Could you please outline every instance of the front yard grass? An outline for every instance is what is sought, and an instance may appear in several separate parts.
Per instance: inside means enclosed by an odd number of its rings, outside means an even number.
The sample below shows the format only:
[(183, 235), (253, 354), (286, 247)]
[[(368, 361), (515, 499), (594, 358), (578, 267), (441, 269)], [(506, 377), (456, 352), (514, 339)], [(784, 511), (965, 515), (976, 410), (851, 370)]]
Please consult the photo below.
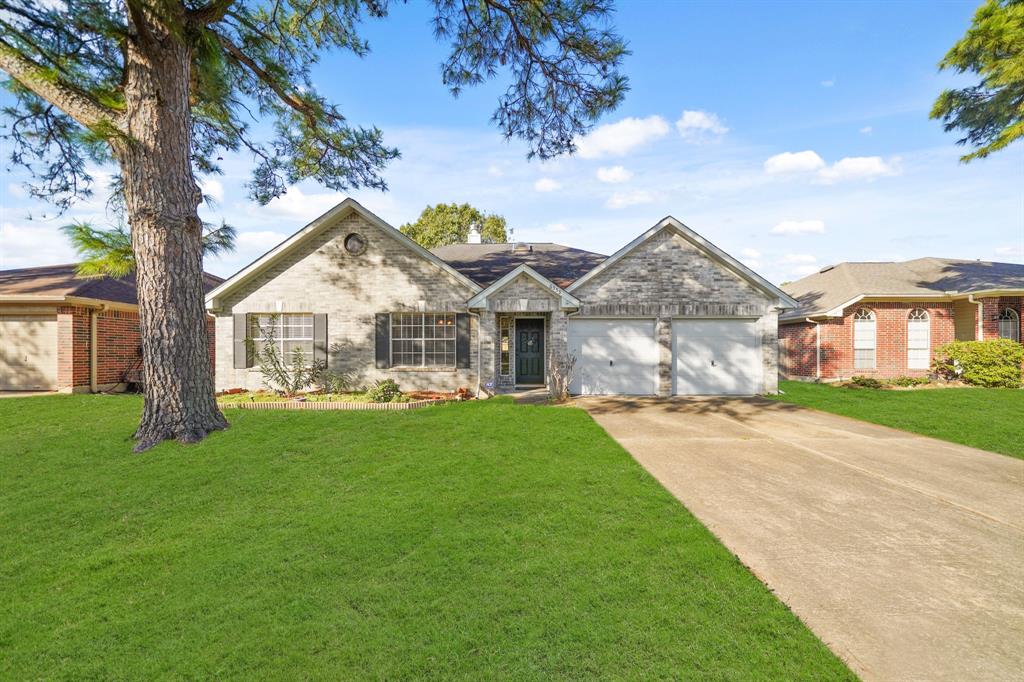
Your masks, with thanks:
[(780, 387), (784, 393), (773, 398), (924, 435), (1024, 459), (1024, 438), (1021, 433), (1024, 422), (1024, 389), (949, 388), (900, 391), (894, 390), (858, 389), (793, 381), (782, 381)]
[(808, 629), (580, 409), (517, 405), (501, 400), (433, 407), (415, 412), (228, 412), (232, 427), (192, 447), (168, 442), (142, 455), (131, 455), (129, 437), (142, 406), (134, 396), (57, 396), (0, 400), (0, 678), (119, 678), (528, 679), (577, 678), (852, 679), (852, 674)]

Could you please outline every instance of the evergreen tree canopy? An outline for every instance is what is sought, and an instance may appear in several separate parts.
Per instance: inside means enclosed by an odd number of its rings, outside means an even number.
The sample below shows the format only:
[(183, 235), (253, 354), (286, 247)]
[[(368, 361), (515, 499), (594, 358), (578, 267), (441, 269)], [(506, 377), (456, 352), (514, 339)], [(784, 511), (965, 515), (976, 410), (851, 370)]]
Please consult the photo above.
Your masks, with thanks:
[(987, 0), (976, 12), (971, 26), (964, 37), (954, 45), (939, 64), (940, 69), (951, 69), (959, 73), (971, 72), (981, 77), (980, 84), (969, 87), (945, 90), (936, 101), (931, 112), (931, 118), (943, 120), (945, 131), (959, 130), (965, 134), (957, 144), (970, 144), (975, 150), (960, 158), (965, 162), (985, 157), (1024, 136), (1024, 3), (1020, 0)]
[[(183, 43), (188, 48), (191, 156), (196, 173), (216, 173), (221, 152), (245, 150), (256, 160), (249, 188), (252, 199), (264, 203), (284, 192), (289, 185), (310, 178), (336, 190), (364, 187), (386, 189), (382, 170), (400, 151), (385, 144), (379, 128), (350, 124), (339, 108), (317, 92), (310, 74), (323, 52), (334, 49), (365, 56), (371, 47), (359, 34), (360, 21), (385, 19), (390, 3), (386, 0), (75, 0), (0, 0), (0, 68), (12, 77), (5, 84), (16, 102), (3, 110), (13, 163), (32, 171), (31, 195), (67, 208), (73, 200), (91, 192), (87, 163), (114, 161), (109, 143), (133, 138), (135, 128), (149, 122), (135, 119), (123, 90), (132, 66), (126, 45), (151, 36), (156, 41)], [(505, 135), (528, 141), (529, 155), (547, 158), (572, 151), (574, 137), (587, 131), (597, 117), (618, 105), (626, 90), (626, 79), (617, 71), (626, 46), (610, 27), (611, 4), (606, 0), (480, 0), (434, 0), (434, 32), (452, 47), (441, 69), (441, 81), (454, 94), (506, 72), (512, 80), (498, 101), (493, 119)], [(262, 140), (252, 124), (265, 120), (273, 124), (273, 136)]]

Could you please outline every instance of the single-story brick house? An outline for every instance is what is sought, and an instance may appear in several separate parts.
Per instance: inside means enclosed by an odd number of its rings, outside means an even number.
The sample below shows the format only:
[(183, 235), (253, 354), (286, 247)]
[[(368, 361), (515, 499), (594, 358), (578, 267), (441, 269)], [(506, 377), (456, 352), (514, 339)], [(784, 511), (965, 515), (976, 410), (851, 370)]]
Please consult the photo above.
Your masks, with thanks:
[(1024, 292), (1024, 265), (992, 262), (931, 258), (923, 258), (902, 262), (844, 262), (781, 287), (800, 304), (780, 316), (779, 334), (782, 372), (786, 377), (813, 380), (838, 380), (860, 375), (884, 378), (927, 375), (937, 347), (955, 340), (985, 340), (1005, 337), (1021, 342)]
[[(133, 274), (120, 278), (78, 276), (75, 263), (60, 265), (0, 271), (0, 390), (55, 390), (66, 392), (118, 390), (141, 378), (141, 344), (138, 319), (137, 293)], [(204, 283), (206, 291), (221, 282), (220, 278), (205, 273)], [(207, 327), (212, 355), (214, 346), (212, 318)]]
[(779, 313), (797, 305), (788, 295), (673, 218), (665, 218), (609, 257), (555, 244), (482, 244), (475, 233), (468, 244), (426, 250), (356, 202), (348, 198), (207, 294), (207, 308), (216, 318), (216, 388), (260, 388), (262, 381), (253, 353), (271, 326), (281, 350), (289, 354), (295, 346), (361, 385), (391, 377), (404, 389), (454, 390), (462, 386), (483, 396), (520, 387), (552, 385), (553, 377), (570, 357), (576, 358), (570, 389), (577, 394), (751, 394), (777, 391), (777, 322)]

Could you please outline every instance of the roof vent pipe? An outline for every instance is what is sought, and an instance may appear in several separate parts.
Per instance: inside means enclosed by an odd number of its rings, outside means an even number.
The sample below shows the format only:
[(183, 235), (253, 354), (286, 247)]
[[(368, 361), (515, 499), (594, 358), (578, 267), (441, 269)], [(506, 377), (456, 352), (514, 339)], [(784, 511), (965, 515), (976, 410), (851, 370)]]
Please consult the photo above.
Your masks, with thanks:
[(472, 223), (470, 226), (468, 235), (467, 239), (467, 243), (472, 244), (482, 244), (482, 237), (480, 232), (476, 223)]

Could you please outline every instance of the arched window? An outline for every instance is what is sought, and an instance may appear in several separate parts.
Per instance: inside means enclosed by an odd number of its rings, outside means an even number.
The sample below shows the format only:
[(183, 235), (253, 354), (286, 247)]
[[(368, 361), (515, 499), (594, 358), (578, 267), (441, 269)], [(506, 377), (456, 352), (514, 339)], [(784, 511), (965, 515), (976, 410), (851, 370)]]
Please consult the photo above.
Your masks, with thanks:
[(876, 369), (876, 320), (875, 315), (872, 311), (865, 308), (861, 308), (856, 311), (853, 318), (854, 369)]
[(1020, 320), (1016, 311), (1011, 308), (1005, 308), (999, 316), (999, 337), (1016, 341), (1020, 341)]
[(907, 328), (907, 369), (928, 369), (930, 364), (930, 321), (929, 314), (924, 309), (918, 308), (911, 311), (908, 317)]

